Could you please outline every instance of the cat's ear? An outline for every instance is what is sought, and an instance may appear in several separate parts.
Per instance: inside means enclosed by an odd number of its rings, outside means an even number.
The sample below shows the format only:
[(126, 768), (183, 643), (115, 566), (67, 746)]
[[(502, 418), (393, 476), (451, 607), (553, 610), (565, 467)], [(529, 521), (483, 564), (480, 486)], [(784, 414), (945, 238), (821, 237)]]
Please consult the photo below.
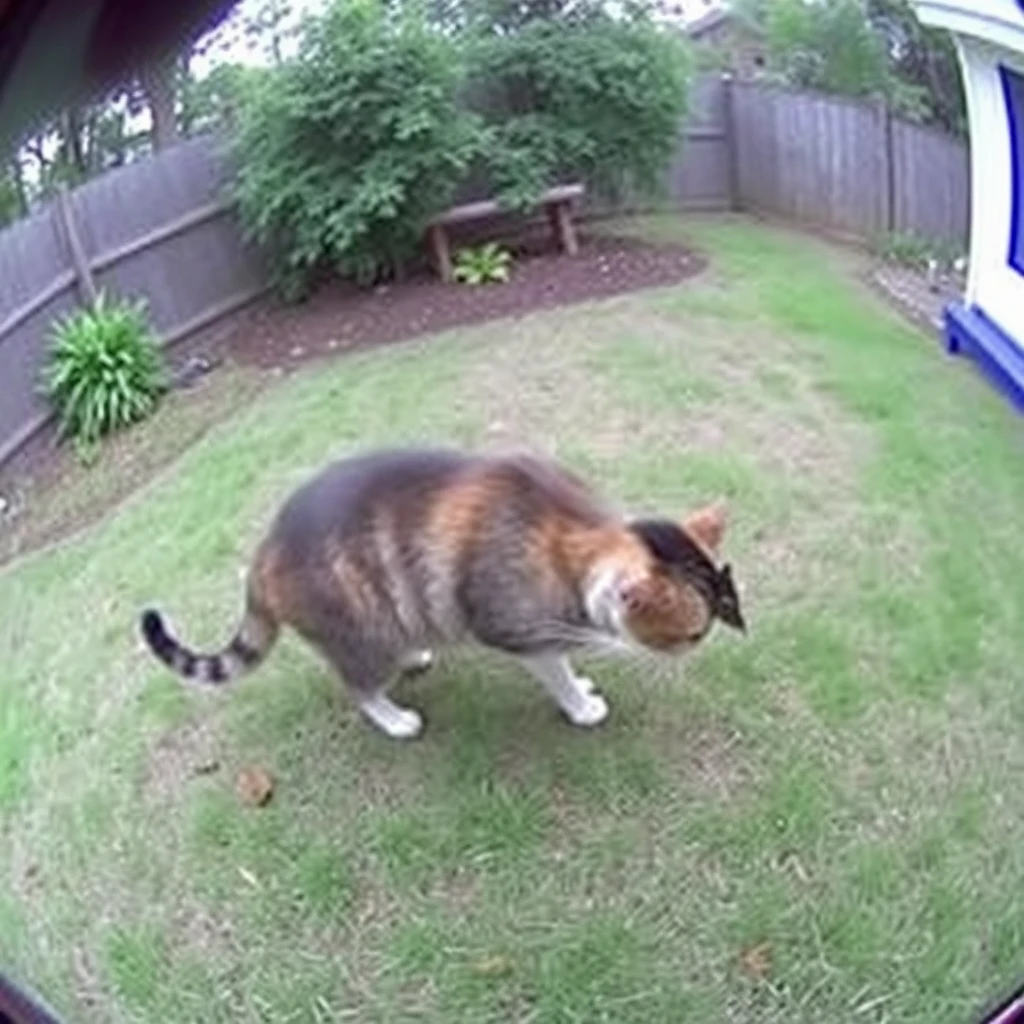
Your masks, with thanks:
[(688, 535), (712, 552), (718, 552), (728, 521), (728, 510), (724, 502), (719, 501), (702, 508), (690, 514), (682, 521), (681, 525)]

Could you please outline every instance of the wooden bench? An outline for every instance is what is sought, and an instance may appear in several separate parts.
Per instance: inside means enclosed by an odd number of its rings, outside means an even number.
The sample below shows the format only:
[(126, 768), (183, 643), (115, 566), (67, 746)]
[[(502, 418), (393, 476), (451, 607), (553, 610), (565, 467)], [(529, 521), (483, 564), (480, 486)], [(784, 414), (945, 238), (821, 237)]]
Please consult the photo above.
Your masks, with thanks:
[[(483, 200), (450, 208), (430, 220), (427, 229), (428, 243), (439, 275), (444, 282), (453, 281), (453, 269), (448, 232), (450, 227), (496, 216), (507, 211), (495, 200)], [(582, 183), (572, 183), (552, 188), (543, 193), (535, 205), (545, 210), (556, 240), (561, 250), (569, 255), (576, 255), (578, 245), (572, 218), (572, 205), (584, 195), (585, 189)]]

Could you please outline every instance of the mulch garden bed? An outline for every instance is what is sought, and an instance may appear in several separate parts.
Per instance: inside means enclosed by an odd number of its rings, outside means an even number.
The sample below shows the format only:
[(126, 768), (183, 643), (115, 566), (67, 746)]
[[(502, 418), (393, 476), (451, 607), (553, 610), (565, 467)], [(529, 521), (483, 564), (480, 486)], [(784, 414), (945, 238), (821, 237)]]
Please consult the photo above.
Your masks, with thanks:
[[(571, 258), (558, 252), (548, 231), (528, 231), (517, 236), (499, 236), (515, 258), (509, 282), (477, 286), (443, 283), (426, 267), (420, 267), (403, 282), (365, 290), (338, 281), (320, 287), (307, 302), (286, 307), (269, 296), (176, 347), (171, 360), (178, 370), (214, 366), (225, 360), (258, 372), (240, 394), (258, 389), (264, 374), (287, 372), (304, 362), (490, 320), (528, 315), (533, 312), (652, 287), (673, 285), (702, 271), (707, 261), (682, 246), (658, 245), (598, 232), (582, 232), (578, 253)], [(88, 472), (78, 465), (69, 445), (55, 446), (52, 429), (39, 435), (0, 474), (0, 565), (19, 555), (57, 541), (100, 519), (112, 507), (143, 485), (219, 420), (235, 411), (241, 398), (236, 393), (226, 407), (204, 383), (203, 374), (186, 373), (192, 386), (176, 398), (196, 405), (188, 435), (166, 440), (155, 452), (130, 430), (108, 442), (99, 463)], [(82, 477), (91, 473), (104, 473), (106, 486), (91, 494)]]
[(520, 316), (535, 311), (677, 282), (701, 271), (705, 262), (692, 251), (679, 246), (654, 246), (638, 240), (598, 233), (581, 235), (579, 252), (572, 258), (557, 252), (548, 233), (534, 232), (504, 243), (515, 258), (509, 282), (474, 286), (444, 283), (424, 267), (402, 283), (363, 290), (339, 281), (321, 288), (305, 303), (288, 307), (266, 302), (242, 315), (224, 342), (227, 351), (237, 362), (265, 367), (288, 367), (304, 360), (500, 318)]

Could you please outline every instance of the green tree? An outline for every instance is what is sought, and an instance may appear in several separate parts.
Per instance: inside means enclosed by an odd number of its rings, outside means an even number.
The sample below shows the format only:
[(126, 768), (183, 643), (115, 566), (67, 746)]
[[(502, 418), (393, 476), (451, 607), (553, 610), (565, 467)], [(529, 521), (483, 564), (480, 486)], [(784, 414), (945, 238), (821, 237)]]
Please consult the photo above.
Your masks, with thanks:
[(925, 26), (921, 23), (908, 0), (867, 0), (866, 13), (875, 30), (884, 37), (894, 74), (907, 86), (920, 91), (927, 109), (926, 119), (951, 131), (962, 133), (966, 131), (966, 105), (959, 63), (951, 33)]
[(933, 123), (961, 132), (965, 122), (964, 102), (955, 50), (949, 34), (922, 27), (908, 0), (735, 0), (734, 10), (764, 31), (769, 45), (771, 71), (793, 85), (849, 95), (884, 99), (899, 113), (914, 120)]
[(181, 89), (181, 116), (183, 132), (188, 135), (209, 131), (230, 130), (236, 123), (247, 92), (260, 78), (260, 70), (235, 63), (223, 63), (217, 65), (202, 79), (189, 78), (183, 81)]
[(470, 47), (472, 101), (489, 126), (487, 161), (493, 182), (505, 201), (513, 205), (525, 203), (558, 178), (581, 177), (598, 192), (614, 199), (630, 192), (656, 192), (677, 146), (680, 123), (686, 109), (689, 64), (687, 52), (677, 34), (658, 30), (642, 13), (628, 19), (614, 19), (593, 6), (584, 13), (579, 7), (550, 18), (535, 16), (514, 30), (489, 33), (475, 40)]
[(301, 296), (319, 270), (330, 269), (367, 283), (394, 271), (418, 248), (426, 218), (447, 203), (478, 148), (477, 123), (456, 100), (461, 77), (458, 48), (411, 13), (393, 17), (375, 0), (337, 0), (323, 15), (307, 22), (296, 58), (261, 73), (245, 97), (234, 144), (238, 170), (235, 192), (248, 234), (269, 247), (284, 293)]
[(883, 41), (866, 19), (860, 0), (828, 0), (810, 5), (803, 0), (776, 0), (767, 11), (766, 27), (772, 62), (793, 84), (856, 96), (885, 95), (890, 87), (890, 71)]
[(24, 191), (20, 176), (20, 166), (13, 161), (10, 166), (0, 170), (0, 229), (23, 216), (26, 212)]

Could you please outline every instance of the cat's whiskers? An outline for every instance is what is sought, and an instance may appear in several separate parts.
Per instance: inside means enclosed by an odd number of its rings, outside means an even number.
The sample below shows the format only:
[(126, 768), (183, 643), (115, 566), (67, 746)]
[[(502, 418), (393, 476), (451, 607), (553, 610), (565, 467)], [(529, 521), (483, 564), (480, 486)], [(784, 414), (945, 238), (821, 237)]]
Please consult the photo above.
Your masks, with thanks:
[(563, 622), (549, 621), (542, 624), (532, 632), (532, 638), (542, 643), (566, 644), (572, 647), (597, 651), (622, 651), (632, 649), (630, 645), (620, 636), (592, 627), (576, 626)]

